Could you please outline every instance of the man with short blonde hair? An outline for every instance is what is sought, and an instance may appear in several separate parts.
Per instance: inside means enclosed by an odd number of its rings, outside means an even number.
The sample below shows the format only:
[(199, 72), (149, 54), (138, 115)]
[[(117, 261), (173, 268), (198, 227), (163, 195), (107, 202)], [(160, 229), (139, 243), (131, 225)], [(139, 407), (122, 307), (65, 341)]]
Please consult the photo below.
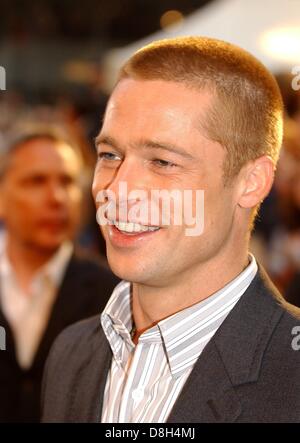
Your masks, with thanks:
[[(106, 214), (106, 220), (98, 217), (107, 248), (107, 257), (113, 272), (123, 280), (115, 289), (101, 316), (71, 327), (60, 336), (50, 354), (44, 378), (44, 421), (129, 423), (200, 422), (296, 422), (300, 420), (300, 384), (298, 374), (300, 355), (291, 344), (299, 321), (299, 312), (286, 304), (249, 251), (250, 228), (256, 210), (271, 189), (282, 136), (282, 101), (274, 78), (260, 62), (239, 47), (214, 39), (194, 37), (156, 41), (134, 54), (123, 67), (107, 106), (102, 127), (96, 141), (98, 156), (93, 185), (93, 193), (99, 212)], [(170, 223), (154, 222), (148, 213), (135, 209), (146, 208), (156, 190), (193, 197), (184, 204), (197, 211), (197, 192), (204, 191), (204, 210), (201, 214), (204, 228), (198, 236), (188, 236), (186, 228), (189, 222), (175, 223), (175, 209)], [(112, 213), (102, 198), (104, 191), (115, 207)], [(163, 201), (158, 201), (157, 208), (161, 209)]]

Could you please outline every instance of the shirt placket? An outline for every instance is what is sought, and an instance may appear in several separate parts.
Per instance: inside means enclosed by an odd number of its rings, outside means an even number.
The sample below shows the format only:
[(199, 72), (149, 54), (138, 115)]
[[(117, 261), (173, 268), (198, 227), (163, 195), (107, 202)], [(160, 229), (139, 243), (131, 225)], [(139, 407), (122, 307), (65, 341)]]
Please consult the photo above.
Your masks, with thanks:
[(131, 423), (133, 418), (133, 412), (136, 405), (138, 394), (136, 396), (134, 393), (137, 388), (139, 381), (137, 375), (140, 366), (144, 358), (144, 347), (143, 343), (137, 343), (130, 366), (128, 369), (126, 381), (120, 401), (119, 418), (118, 423)]
[(128, 376), (121, 400), (120, 413), (119, 418), (121, 422), (128, 422), (132, 423), (136, 422), (136, 417), (140, 416), (140, 412), (144, 407), (147, 400), (147, 393), (150, 389), (152, 381), (152, 377), (151, 370), (147, 375), (147, 370), (150, 365), (149, 359), (152, 354), (150, 350), (154, 351), (154, 347), (158, 347), (161, 343), (161, 341), (157, 327), (156, 326), (157, 332), (154, 339), (153, 334), (154, 328), (150, 331), (143, 334), (140, 338), (134, 352), (130, 367), (128, 369)]

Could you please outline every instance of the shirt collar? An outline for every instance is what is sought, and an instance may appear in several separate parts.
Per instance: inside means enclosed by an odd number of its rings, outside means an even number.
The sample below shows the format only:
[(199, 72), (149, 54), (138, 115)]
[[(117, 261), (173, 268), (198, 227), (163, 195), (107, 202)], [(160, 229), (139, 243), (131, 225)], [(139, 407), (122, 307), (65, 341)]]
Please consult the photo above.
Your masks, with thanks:
[(73, 244), (69, 241), (65, 241), (59, 248), (56, 252), (51, 258), (38, 272), (42, 273), (48, 276), (55, 286), (59, 287), (61, 283), (65, 273), (66, 268), (70, 259), (74, 249)]
[(131, 308), (131, 283), (122, 280), (115, 288), (101, 316), (101, 322), (103, 330), (106, 336), (116, 360), (120, 364), (124, 365), (127, 363), (122, 360), (122, 344), (123, 342), (130, 352), (134, 347), (130, 334), (132, 329), (133, 323)]
[[(150, 343), (163, 342), (166, 355), (172, 376), (179, 377), (188, 367), (193, 365), (207, 343), (230, 312), (251, 283), (257, 272), (258, 267), (254, 256), (249, 254), (250, 263), (237, 277), (211, 296), (161, 321), (156, 325), (143, 333), (139, 338), (139, 342)], [(124, 367), (126, 363), (122, 353), (122, 342), (128, 350), (132, 351), (134, 347), (130, 334), (133, 324), (131, 306), (131, 283), (122, 280), (115, 288), (110, 299), (101, 316), (102, 327), (110, 345), (116, 361)], [(187, 346), (189, 353), (187, 358)]]

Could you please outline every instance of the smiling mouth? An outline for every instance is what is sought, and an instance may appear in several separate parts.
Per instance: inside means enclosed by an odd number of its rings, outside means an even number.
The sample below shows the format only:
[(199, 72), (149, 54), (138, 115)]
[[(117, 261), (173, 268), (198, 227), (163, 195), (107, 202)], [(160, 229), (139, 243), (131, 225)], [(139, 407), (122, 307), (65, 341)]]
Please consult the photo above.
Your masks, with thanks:
[(129, 222), (129, 223), (117, 221), (114, 221), (113, 224), (118, 230), (124, 234), (131, 235), (132, 235), (149, 232), (153, 232), (157, 231), (161, 228), (157, 226), (147, 226), (136, 223)]

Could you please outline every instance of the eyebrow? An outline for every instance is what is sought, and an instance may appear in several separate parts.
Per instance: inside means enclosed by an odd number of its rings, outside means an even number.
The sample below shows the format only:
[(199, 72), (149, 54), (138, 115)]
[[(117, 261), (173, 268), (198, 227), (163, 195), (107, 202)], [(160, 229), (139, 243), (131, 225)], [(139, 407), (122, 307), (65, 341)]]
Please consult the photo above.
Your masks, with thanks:
[(112, 137), (104, 135), (103, 135), (100, 133), (94, 140), (96, 148), (99, 144), (103, 144), (111, 146), (116, 149), (119, 149), (117, 141)]
[[(142, 140), (134, 145), (147, 149), (163, 150), (174, 153), (190, 160), (195, 160), (195, 157), (185, 151), (184, 149), (169, 143), (162, 142), (151, 140), (147, 140), (142, 139)], [(118, 145), (117, 141), (112, 137), (99, 134), (95, 139), (95, 145), (104, 144), (108, 145), (118, 150), (122, 151)]]
[(165, 150), (174, 153), (190, 160), (195, 160), (195, 159), (191, 154), (187, 153), (184, 149), (169, 143), (162, 142), (149, 140), (145, 140), (141, 142), (142, 147), (146, 148), (147, 149), (154, 149)]

